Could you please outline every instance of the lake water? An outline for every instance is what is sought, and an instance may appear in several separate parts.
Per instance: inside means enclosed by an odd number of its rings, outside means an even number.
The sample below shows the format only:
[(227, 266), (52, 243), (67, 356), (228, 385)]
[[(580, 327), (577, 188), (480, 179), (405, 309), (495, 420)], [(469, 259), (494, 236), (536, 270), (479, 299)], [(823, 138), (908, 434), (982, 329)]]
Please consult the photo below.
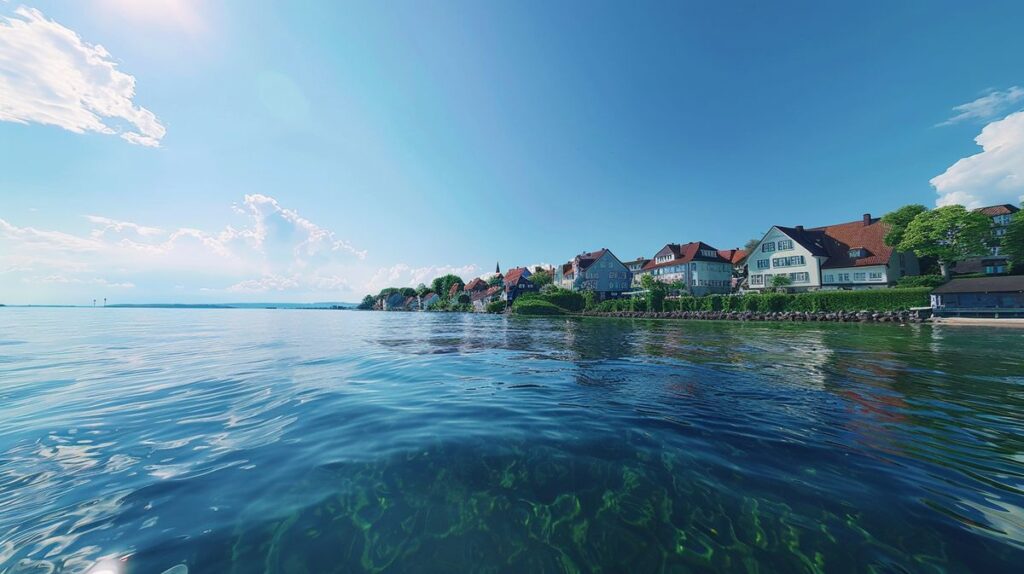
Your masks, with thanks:
[(157, 574), (182, 563), (193, 573), (388, 571), (392, 572), (1005, 572), (1024, 564), (1024, 330), (843, 324), (756, 324), (598, 319), (528, 319), (462, 315), (286, 310), (31, 309), (0, 308), (0, 572), (82, 572), (102, 557), (121, 558), (124, 572)]

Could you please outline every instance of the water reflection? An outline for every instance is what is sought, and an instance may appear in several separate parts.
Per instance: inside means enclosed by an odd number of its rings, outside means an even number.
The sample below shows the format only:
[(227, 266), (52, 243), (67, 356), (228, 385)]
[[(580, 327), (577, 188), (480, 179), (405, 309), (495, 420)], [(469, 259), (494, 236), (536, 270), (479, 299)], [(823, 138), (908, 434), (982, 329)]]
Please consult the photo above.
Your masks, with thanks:
[(116, 313), (9, 309), (0, 327), (0, 357), (0, 572), (82, 572), (103, 558), (122, 559), (126, 573), (186, 568), (189, 572), (464, 571), (864, 571), (1004, 571), (1024, 557), (1024, 395), (1024, 348), (1016, 332), (882, 325), (761, 324), (336, 312), (120, 310)]

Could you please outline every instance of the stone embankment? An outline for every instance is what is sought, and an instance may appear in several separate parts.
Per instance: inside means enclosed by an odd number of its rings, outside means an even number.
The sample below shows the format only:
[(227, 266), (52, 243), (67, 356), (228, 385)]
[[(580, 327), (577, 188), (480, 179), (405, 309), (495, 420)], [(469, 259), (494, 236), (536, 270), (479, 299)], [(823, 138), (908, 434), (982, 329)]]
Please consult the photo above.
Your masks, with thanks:
[(803, 312), (770, 312), (766, 313), (747, 311), (728, 312), (724, 311), (683, 311), (661, 312), (637, 312), (624, 311), (620, 312), (584, 312), (586, 316), (614, 317), (621, 318), (713, 320), (813, 322), (884, 323), (925, 323), (926, 319), (911, 311)]

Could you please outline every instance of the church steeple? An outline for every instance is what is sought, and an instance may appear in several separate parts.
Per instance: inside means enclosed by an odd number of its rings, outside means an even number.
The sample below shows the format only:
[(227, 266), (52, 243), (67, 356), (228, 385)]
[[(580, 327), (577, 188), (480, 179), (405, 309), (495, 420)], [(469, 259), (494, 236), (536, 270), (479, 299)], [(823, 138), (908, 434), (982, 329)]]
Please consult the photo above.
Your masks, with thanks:
[(498, 275), (501, 275), (500, 266), (500, 262), (496, 262), (496, 269), (495, 273)]

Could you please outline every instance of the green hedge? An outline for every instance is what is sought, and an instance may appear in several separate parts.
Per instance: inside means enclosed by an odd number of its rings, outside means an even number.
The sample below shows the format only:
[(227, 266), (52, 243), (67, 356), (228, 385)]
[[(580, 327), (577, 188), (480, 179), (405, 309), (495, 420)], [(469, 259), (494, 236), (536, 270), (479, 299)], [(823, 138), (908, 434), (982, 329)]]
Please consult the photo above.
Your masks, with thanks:
[(506, 302), (502, 300), (497, 300), (491, 302), (487, 304), (485, 309), (487, 313), (492, 313), (497, 314), (504, 313), (506, 306)]
[[(742, 295), (712, 295), (701, 297), (687, 296), (664, 300), (663, 311), (714, 311), (737, 312), (747, 311), (764, 313), (792, 311), (813, 312), (857, 311), (887, 311), (904, 310), (914, 307), (928, 306), (930, 287), (844, 291), (821, 291), (793, 294), (771, 293), (750, 293)], [(646, 303), (643, 299), (605, 301), (597, 307), (598, 311), (612, 312), (631, 311), (648, 311)]]
[(513, 313), (525, 315), (562, 315), (567, 311), (547, 301), (537, 298), (529, 297), (531, 298), (519, 298), (513, 303), (512, 308)]
[(538, 293), (534, 292), (521, 294), (515, 301), (538, 300), (548, 302), (560, 308), (570, 312), (581, 312), (585, 307), (585, 299), (582, 293), (560, 288), (558, 290), (548, 293)]

